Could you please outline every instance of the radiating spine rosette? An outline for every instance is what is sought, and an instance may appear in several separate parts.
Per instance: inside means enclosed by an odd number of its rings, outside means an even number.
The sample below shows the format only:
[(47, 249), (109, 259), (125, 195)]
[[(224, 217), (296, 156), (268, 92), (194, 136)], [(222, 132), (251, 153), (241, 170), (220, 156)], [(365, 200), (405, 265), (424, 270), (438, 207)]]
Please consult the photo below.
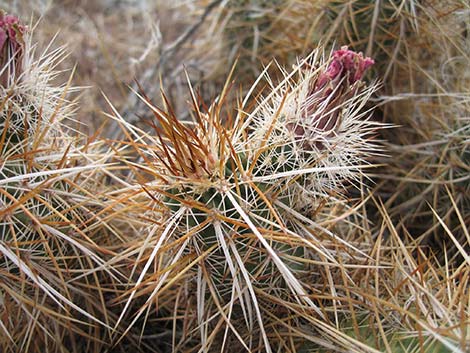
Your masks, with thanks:
[(278, 184), (288, 204), (298, 210), (308, 208), (313, 211), (323, 199), (343, 193), (349, 184), (359, 185), (363, 176), (362, 169), (369, 167), (369, 160), (371, 156), (380, 152), (380, 147), (371, 138), (384, 124), (371, 120), (372, 108), (369, 99), (377, 88), (377, 85), (367, 85), (361, 80), (365, 72), (374, 61), (344, 47), (332, 53), (328, 60), (322, 59), (320, 51), (315, 52), (295, 68), (294, 72), (285, 75), (285, 80), (275, 87), (271, 82), (272, 91), (251, 117), (251, 123), (255, 136), (248, 143), (263, 147), (265, 151), (259, 161), (258, 178), (270, 183), (278, 183), (276, 176), (282, 177), (285, 182)]
[[(218, 340), (229, 335), (247, 349), (261, 342), (268, 352), (273, 344), (266, 328), (273, 323), (268, 314), (277, 315), (284, 310), (293, 310), (294, 304), (318, 317), (326, 315), (311, 296), (309, 287), (303, 280), (310, 260), (317, 257), (337, 265), (337, 256), (324, 246), (311, 229), (317, 226), (332, 242), (340, 241), (339, 237), (310, 220), (310, 209), (302, 206), (312, 200), (335, 201), (334, 195), (343, 183), (357, 180), (368, 157), (380, 148), (370, 140), (372, 132), (381, 127), (368, 119), (371, 108), (364, 108), (375, 87), (367, 87), (360, 79), (372, 60), (342, 48), (328, 62), (320, 60), (321, 50), (317, 51), (298, 65), (294, 71), (262, 101), (252, 113), (245, 113), (242, 105), (234, 115), (223, 115), (228, 83), (218, 99), (206, 110), (191, 88), (194, 122), (179, 121), (168, 103), (164, 110), (157, 107), (145, 96), (141, 97), (152, 111), (158, 123), (154, 124), (152, 133), (128, 124), (114, 109), (114, 116), (130, 140), (123, 142), (122, 153), (130, 147), (139, 157), (135, 160), (124, 154), (122, 160), (133, 172), (122, 180), (122, 188), (110, 196), (114, 199), (126, 199), (125, 209), (136, 211), (136, 221), (143, 226), (138, 240), (133, 239), (120, 256), (122, 260), (133, 264), (130, 277), (134, 287), (121, 299), (125, 306), (119, 321), (129, 329), (138, 322), (144, 325), (154, 319), (146, 314), (154, 303), (174, 303), (160, 309), (173, 310), (176, 316), (187, 316), (188, 335), (182, 345), (187, 344), (198, 335), (201, 349), (207, 350)], [(323, 120), (337, 120), (333, 125)], [(294, 75), (300, 76), (298, 81), (292, 80)]]

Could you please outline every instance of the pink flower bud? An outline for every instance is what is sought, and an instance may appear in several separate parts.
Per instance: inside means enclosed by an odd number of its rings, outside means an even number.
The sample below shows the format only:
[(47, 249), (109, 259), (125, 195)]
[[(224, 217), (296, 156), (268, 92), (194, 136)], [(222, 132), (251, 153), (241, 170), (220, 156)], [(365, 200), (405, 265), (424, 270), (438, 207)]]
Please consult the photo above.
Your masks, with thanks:
[(23, 36), (26, 31), (26, 27), (21, 24), (16, 16), (6, 14), (0, 9), (0, 85), (6, 87), (10, 85), (13, 78), (17, 77), (21, 74), (23, 57), (25, 48), (25, 44)]
[(308, 150), (312, 150), (314, 147), (320, 150), (324, 149), (324, 139), (332, 136), (335, 130), (341, 121), (341, 105), (354, 95), (366, 70), (375, 63), (372, 59), (350, 50), (345, 46), (333, 53), (331, 60), (326, 70), (318, 75), (311, 78), (308, 83), (310, 87), (302, 105), (302, 119), (294, 124), (289, 124), (295, 135), (299, 140), (304, 140), (303, 147)]
[(364, 58), (362, 53), (357, 53), (348, 49), (347, 46), (343, 46), (340, 50), (335, 51), (333, 54), (333, 58), (326, 71), (320, 75), (316, 84), (316, 89), (319, 89), (331, 82), (338, 83), (343, 79), (347, 79), (347, 82), (351, 85), (362, 79), (365, 71), (374, 64), (374, 60), (368, 57)]

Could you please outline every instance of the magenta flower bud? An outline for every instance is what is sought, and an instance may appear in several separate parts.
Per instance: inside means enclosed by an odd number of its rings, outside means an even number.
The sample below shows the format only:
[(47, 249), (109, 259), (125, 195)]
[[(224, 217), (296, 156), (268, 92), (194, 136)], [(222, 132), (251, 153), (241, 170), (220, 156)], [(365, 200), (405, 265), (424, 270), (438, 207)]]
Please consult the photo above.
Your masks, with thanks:
[(374, 64), (374, 60), (368, 57), (364, 58), (362, 53), (357, 53), (348, 49), (347, 46), (343, 46), (340, 50), (335, 51), (333, 54), (333, 58), (326, 71), (320, 75), (315, 86), (316, 89), (321, 89), (330, 82), (337, 83), (344, 79), (351, 85), (361, 80), (366, 70)]
[(302, 140), (306, 140), (311, 142), (304, 142), (303, 147), (309, 150), (315, 148), (321, 150), (325, 147), (324, 143), (327, 138), (333, 136), (334, 132), (341, 122), (341, 106), (350, 98), (354, 95), (366, 70), (375, 63), (372, 59), (350, 50), (345, 46), (339, 50), (335, 51), (327, 68), (317, 76), (310, 79), (309, 84), (310, 88), (306, 98), (302, 105), (303, 117), (301, 122), (297, 122), (293, 130), (296, 137)]
[(26, 27), (20, 23), (18, 18), (15, 16), (7, 14), (0, 9), (0, 85), (6, 87), (10, 85), (12, 80), (20, 75), (22, 70), (22, 64), (25, 48), (25, 44), (23, 36), (26, 31)]

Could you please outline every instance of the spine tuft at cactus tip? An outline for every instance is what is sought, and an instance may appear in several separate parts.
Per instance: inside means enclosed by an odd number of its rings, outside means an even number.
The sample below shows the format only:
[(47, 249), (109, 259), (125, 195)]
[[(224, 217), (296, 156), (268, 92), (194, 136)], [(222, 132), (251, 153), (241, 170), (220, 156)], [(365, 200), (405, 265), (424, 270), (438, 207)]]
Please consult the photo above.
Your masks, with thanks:
[[(380, 152), (380, 146), (371, 139), (381, 125), (369, 119), (373, 107), (367, 102), (377, 86), (363, 83), (363, 75), (373, 61), (343, 47), (325, 60), (323, 50), (318, 50), (302, 61), (277, 85), (266, 77), (270, 87), (266, 97), (258, 101), (251, 112), (246, 111), (248, 96), (232, 115), (222, 106), (228, 94), (229, 80), (220, 96), (207, 110), (190, 87), (194, 121), (181, 122), (167, 103), (165, 109), (157, 108), (145, 95), (141, 96), (155, 116), (152, 133), (127, 123), (114, 108), (112, 117), (123, 127), (129, 140), (124, 142), (120, 150), (133, 149), (139, 157), (134, 160), (123, 154), (122, 161), (132, 170), (113, 197), (126, 198), (126, 210), (136, 212), (135, 222), (140, 225), (137, 239), (132, 239), (120, 255), (122, 261), (134, 264), (130, 272), (133, 287), (122, 301), (124, 308), (118, 321), (127, 331), (137, 324), (146, 327), (168, 315), (174, 332), (184, 331), (184, 337), (173, 337), (174, 352), (189, 346), (205, 351), (238, 347), (245, 350), (277, 351), (290, 327), (301, 328), (302, 312), (327, 321), (328, 313), (323, 310), (308, 273), (325, 273), (342, 261), (365, 256), (359, 249), (341, 241), (341, 235), (321, 224), (338, 216), (335, 205), (347, 202), (342, 196), (350, 183), (360, 185), (364, 168), (370, 167), (369, 157)], [(331, 337), (333, 331), (317, 328), (325, 338)], [(156, 302), (160, 316), (152, 317), (151, 308)], [(321, 263), (312, 271), (312, 263)], [(339, 248), (324, 245), (341, 244)]]

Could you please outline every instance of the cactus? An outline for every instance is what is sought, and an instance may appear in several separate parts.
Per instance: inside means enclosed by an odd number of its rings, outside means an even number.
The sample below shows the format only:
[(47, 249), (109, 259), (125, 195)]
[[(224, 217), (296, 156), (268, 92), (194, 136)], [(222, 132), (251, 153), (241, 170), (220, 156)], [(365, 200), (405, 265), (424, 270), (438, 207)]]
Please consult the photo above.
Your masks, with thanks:
[(13, 16), (1, 12), (0, 17), (1, 70), (0, 81), (0, 210), (0, 298), (2, 305), (0, 309), (0, 347), (3, 352), (34, 352), (76, 350), (78, 339), (85, 337), (96, 337), (84, 345), (84, 349), (101, 346), (100, 338), (110, 326), (104, 296), (104, 289), (99, 280), (108, 276), (110, 284), (116, 276), (111, 269), (103, 267), (102, 248), (95, 242), (105, 235), (96, 233), (101, 225), (92, 218), (96, 198), (90, 190), (101, 189), (99, 173), (107, 158), (97, 151), (97, 143), (81, 143), (86, 139), (65, 128), (63, 122), (71, 118), (74, 106), (65, 98), (71, 90), (70, 85), (54, 86), (49, 82), (59, 74), (54, 70), (65, 52), (62, 47), (34, 60), (29, 31)]
[[(164, 111), (154, 106), (146, 96), (141, 97), (153, 112), (158, 122), (153, 135), (129, 124), (114, 109), (114, 118), (122, 125), (129, 140), (124, 144), (135, 149), (139, 156), (139, 160), (121, 159), (133, 170), (133, 177), (126, 177), (123, 189), (116, 192), (139, 213), (139, 222), (148, 224), (139, 231), (142, 235), (138, 243), (134, 239), (120, 255), (120, 259), (134, 263), (130, 276), (135, 279), (134, 287), (128, 290), (124, 308), (118, 321), (126, 324), (128, 330), (139, 321), (144, 327), (152, 304), (186, 318), (182, 324), (188, 332), (180, 344), (187, 345), (194, 339), (197, 347), (207, 351), (212, 347), (226, 347), (232, 341), (249, 350), (261, 346), (270, 352), (277, 339), (266, 329), (276, 322), (267, 313), (303, 310), (324, 319), (326, 315), (312, 298), (305, 280), (311, 259), (320, 258), (329, 263), (337, 263), (335, 256), (317, 239), (320, 232), (331, 242), (341, 242), (338, 236), (320, 225), (321, 221), (335, 216), (334, 206), (341, 202), (348, 184), (357, 181), (369, 155), (378, 152), (379, 147), (368, 138), (381, 125), (367, 119), (371, 109), (363, 109), (375, 86), (365, 86), (361, 79), (363, 72), (373, 61), (342, 47), (325, 62), (319, 50), (303, 61), (249, 114), (243, 113), (243, 105), (235, 116), (223, 117), (223, 103), (226, 98), (228, 84), (217, 101), (205, 111), (191, 89), (195, 119), (192, 124), (179, 121), (168, 105)], [(312, 221), (308, 217), (315, 212), (318, 218)], [(179, 305), (188, 302), (190, 307)]]

